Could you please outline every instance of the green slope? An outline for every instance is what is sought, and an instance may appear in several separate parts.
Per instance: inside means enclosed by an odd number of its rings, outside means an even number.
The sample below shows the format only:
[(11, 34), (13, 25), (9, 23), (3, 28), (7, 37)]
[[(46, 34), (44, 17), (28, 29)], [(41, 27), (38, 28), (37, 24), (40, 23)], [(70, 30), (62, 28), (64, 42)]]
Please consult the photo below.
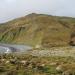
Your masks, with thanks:
[[(37, 14), (33, 13), (28, 15), (27, 16), (16, 19), (0, 25), (0, 42), (7, 43), (12, 43), (21, 44), (25, 44), (33, 46), (39, 45), (45, 47), (61, 46), (67, 46), (71, 44), (69, 44), (72, 39), (71, 36), (73, 35), (74, 38), (75, 21), (75, 19), (74, 18), (66, 17), (50, 16), (52, 15)], [(74, 39), (73, 41), (75, 41)]]

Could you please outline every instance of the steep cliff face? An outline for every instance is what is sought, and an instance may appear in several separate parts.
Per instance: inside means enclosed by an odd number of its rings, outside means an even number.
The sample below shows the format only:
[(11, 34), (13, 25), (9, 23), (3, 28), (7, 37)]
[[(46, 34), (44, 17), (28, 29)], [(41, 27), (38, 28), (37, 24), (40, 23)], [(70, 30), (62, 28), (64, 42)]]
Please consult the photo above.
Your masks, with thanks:
[(24, 17), (19, 18), (8, 22), (0, 25), (0, 42), (7, 43), (12, 43), (21, 44), (25, 44), (33, 46), (37, 46), (38, 44), (38, 46), (49, 47), (60, 46), (64, 46), (71, 45), (70, 42), (73, 41), (75, 41), (75, 40), (72, 39), (71, 36), (72, 35), (74, 35), (71, 33), (75, 33), (74, 31), (75, 27), (75, 20), (74, 18), (62, 17), (53, 16), (49, 15), (39, 14), (32, 13), (34, 14), (30, 14)]

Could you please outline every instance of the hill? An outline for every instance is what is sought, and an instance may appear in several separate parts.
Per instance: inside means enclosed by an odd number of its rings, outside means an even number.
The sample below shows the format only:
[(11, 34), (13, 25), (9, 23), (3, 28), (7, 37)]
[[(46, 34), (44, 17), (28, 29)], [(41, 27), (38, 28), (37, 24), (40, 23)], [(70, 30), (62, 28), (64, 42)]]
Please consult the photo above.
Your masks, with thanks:
[(36, 47), (41, 47), (39, 46), (46, 47), (51, 47), (64, 46), (75, 45), (75, 18), (66, 17), (50, 16), (52, 15), (38, 14), (33, 13), (31, 14), (30, 14), (26, 16), (19, 18), (13, 20), (6, 23), (0, 24), (0, 42), (3, 43), (23, 44), (30, 45)]

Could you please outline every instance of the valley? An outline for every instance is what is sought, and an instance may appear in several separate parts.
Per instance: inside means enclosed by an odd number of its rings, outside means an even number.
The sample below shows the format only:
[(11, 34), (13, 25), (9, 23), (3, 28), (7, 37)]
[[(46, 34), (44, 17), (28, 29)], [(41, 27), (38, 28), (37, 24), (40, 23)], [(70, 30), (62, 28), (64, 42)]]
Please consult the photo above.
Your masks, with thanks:
[(13, 20), (5, 23), (0, 24), (0, 75), (75, 75), (75, 18), (67, 17), (54, 16), (50, 15), (40, 14), (33, 13), (26, 16), (19, 18)]

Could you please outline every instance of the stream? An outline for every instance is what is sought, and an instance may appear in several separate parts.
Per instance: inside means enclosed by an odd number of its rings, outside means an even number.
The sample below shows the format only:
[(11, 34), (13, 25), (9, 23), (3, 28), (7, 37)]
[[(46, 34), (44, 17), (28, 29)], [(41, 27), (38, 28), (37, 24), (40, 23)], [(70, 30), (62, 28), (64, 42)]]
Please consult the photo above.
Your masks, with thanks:
[(29, 50), (33, 48), (32, 47), (25, 45), (19, 45), (13, 44), (15, 45), (11, 44), (1, 44), (0, 42), (0, 53), (5, 53), (18, 52), (24, 52)]

